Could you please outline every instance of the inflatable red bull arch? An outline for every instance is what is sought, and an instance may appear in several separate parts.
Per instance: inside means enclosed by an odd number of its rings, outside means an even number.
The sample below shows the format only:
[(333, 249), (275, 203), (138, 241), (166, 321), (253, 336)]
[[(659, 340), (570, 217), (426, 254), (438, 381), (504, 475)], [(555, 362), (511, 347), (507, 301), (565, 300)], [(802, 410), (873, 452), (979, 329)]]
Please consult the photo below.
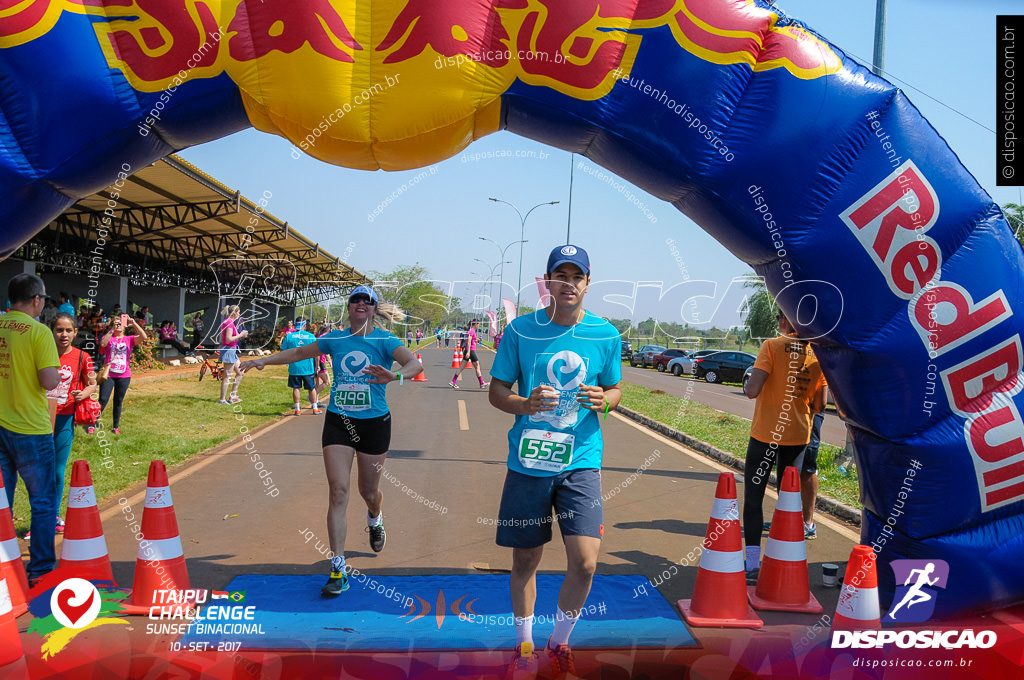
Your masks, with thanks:
[(1021, 416), (1022, 319), (1012, 309), (1024, 294), (1024, 256), (995, 204), (900, 90), (861, 66), (806, 26), (759, 0), (96, 0), (26, 0), (0, 5), (0, 258), (8, 255), (73, 203), (169, 153), (251, 127), (289, 138), (297, 152), (349, 168), (395, 170), (425, 166), (456, 154), (478, 137), (503, 129), (586, 157), (679, 208), (764, 277), (783, 308), (816, 343), (834, 397), (853, 425), (865, 508), (862, 540), (877, 548), (883, 606), (895, 590), (889, 561), (905, 558), (946, 559), (950, 577), (936, 614), (950, 616), (1024, 601), (1024, 423)]

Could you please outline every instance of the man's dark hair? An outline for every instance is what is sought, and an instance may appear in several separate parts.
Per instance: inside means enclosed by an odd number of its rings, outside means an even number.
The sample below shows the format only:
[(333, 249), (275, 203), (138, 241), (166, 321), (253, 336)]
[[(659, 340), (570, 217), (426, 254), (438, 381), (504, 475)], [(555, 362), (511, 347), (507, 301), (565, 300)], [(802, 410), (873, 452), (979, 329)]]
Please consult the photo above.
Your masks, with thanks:
[(43, 295), (45, 288), (43, 281), (37, 276), (26, 273), (21, 273), (13, 277), (10, 281), (8, 287), (8, 298), (11, 304), (24, 304), (32, 301), (35, 296), (39, 295)]
[(61, 291), (59, 294), (60, 298), (70, 301), (70, 296), (65, 292)]

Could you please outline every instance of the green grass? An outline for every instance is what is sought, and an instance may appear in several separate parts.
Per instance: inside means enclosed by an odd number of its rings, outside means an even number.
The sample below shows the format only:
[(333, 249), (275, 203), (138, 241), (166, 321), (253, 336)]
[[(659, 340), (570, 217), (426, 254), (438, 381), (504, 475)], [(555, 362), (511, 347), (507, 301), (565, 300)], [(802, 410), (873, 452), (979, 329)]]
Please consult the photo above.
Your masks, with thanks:
[[(110, 433), (111, 402), (101, 418), (109, 451), (105, 459), (100, 445), (100, 429), (93, 435), (88, 435), (83, 427), (77, 426), (66, 475), (60, 515), (64, 517), (72, 461), (82, 459), (89, 461), (97, 499), (101, 501), (147, 477), (150, 460), (163, 459), (169, 468), (237, 435), (243, 425), (251, 429), (281, 416), (292, 403), (291, 393), (286, 384), (287, 366), (271, 366), (261, 372), (253, 371), (247, 374), (239, 390), (241, 411), (237, 415), (232, 406), (218, 404), (220, 384), (208, 375), (202, 382), (198, 382), (198, 368), (186, 377), (145, 382), (133, 381), (125, 397), (120, 426), (121, 436)], [(19, 478), (14, 505), (15, 526), (20, 536), (29, 528), (30, 509), (26, 489)]]
[[(749, 419), (722, 412), (689, 399), (681, 398), (623, 381), (623, 405), (659, 422), (686, 433), (741, 458), (745, 458), (751, 423)], [(819, 452), (818, 461), (819, 494), (828, 496), (854, 508), (860, 508), (859, 495), (859, 484), (855, 470), (847, 475), (840, 474), (834, 462), (835, 456), (843, 451), (839, 448), (822, 442)]]

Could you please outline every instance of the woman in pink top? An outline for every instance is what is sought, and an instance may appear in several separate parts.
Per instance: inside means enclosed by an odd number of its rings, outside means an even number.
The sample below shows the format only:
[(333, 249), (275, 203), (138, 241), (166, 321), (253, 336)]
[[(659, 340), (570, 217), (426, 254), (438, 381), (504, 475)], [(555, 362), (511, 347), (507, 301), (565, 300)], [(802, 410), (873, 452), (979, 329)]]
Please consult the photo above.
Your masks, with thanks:
[(454, 388), (459, 389), (458, 381), (462, 371), (472, 363), (474, 367), (481, 388), (487, 387), (489, 383), (483, 380), (479, 360), (475, 351), (477, 344), (477, 329), (480, 323), (474, 318), (469, 325), (461, 342), (464, 353), (465, 365), (460, 364), (457, 371), (449, 385)]
[(136, 336), (125, 336), (120, 317), (114, 319), (110, 330), (104, 335), (100, 342), (100, 350), (104, 353), (105, 363), (110, 366), (107, 378), (100, 387), (100, 408), (105, 409), (112, 392), (114, 397), (112, 427), (113, 434), (120, 434), (119, 425), (124, 397), (129, 387), (131, 375), (130, 360), (132, 350), (136, 344), (147, 339), (146, 331), (133, 319), (128, 316), (128, 321), (135, 328)]
[[(225, 369), (222, 380), (220, 404), (237, 403), (241, 401), (237, 393), (238, 388), (242, 380), (242, 374), (238, 369), (240, 362), (238, 354), (238, 340), (247, 337), (249, 331), (243, 330), (239, 332), (235, 323), (240, 315), (240, 309), (238, 305), (228, 305), (221, 312), (226, 317), (220, 326), (221, 344), (220, 357)], [(232, 388), (230, 398), (227, 397), (229, 384)]]

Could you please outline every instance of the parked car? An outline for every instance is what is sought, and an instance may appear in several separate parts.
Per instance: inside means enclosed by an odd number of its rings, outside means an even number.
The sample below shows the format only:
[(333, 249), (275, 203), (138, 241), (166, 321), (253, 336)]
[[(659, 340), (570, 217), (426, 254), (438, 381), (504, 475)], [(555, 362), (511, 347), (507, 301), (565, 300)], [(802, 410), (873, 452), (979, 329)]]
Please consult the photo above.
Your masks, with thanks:
[(633, 353), (631, 343), (628, 341), (622, 341), (621, 346), (621, 360), (628, 360), (632, 357)]
[(653, 360), (654, 356), (663, 352), (668, 348), (658, 345), (644, 345), (631, 356), (629, 360), (631, 366), (635, 366), (639, 365), (646, 368), (653, 365)]
[(653, 366), (660, 372), (664, 372), (667, 368), (668, 363), (675, 358), (684, 357), (688, 355), (688, 351), (681, 349), (666, 349), (665, 351), (655, 355), (652, 360)]
[(745, 352), (721, 351), (695, 360), (694, 376), (698, 379), (702, 378), (709, 383), (714, 383), (727, 381), (732, 382), (738, 382), (742, 380), (743, 375), (747, 368), (752, 366), (756, 360), (756, 356)]
[(691, 352), (685, 356), (672, 359), (667, 366), (667, 370), (678, 376), (684, 373), (693, 374), (694, 360), (714, 353), (720, 350), (707, 349)]

